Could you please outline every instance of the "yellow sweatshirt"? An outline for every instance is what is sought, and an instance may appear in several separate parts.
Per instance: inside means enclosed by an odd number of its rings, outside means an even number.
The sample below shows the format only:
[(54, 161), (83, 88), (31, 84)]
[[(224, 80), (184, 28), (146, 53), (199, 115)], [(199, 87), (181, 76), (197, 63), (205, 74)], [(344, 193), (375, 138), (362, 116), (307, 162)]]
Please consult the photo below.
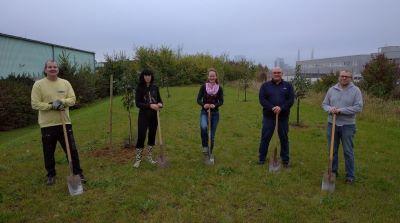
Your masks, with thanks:
[(56, 110), (52, 110), (52, 105), (48, 104), (58, 99), (61, 100), (65, 107), (65, 111), (66, 117), (64, 117), (66, 124), (71, 124), (71, 120), (69, 116), (69, 111), (68, 107), (73, 106), (75, 103), (76, 99), (73, 88), (69, 82), (65, 79), (59, 78), (55, 81), (48, 80), (46, 77), (42, 79), (35, 82), (32, 89), (31, 96), (31, 102), (32, 108), (39, 111), (38, 118), (38, 122), (41, 128), (46, 127), (60, 125), (62, 124), (60, 115), (60, 111)]

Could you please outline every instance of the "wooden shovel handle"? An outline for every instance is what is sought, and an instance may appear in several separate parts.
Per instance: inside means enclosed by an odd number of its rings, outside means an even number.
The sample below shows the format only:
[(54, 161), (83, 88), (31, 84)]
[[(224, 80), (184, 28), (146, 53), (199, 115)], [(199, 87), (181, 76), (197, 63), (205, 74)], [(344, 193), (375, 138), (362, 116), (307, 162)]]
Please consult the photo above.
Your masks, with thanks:
[(160, 116), (160, 112), (161, 111), (157, 110), (157, 119), (158, 129), (159, 145), (162, 146), (163, 144), (161, 132)]
[(329, 156), (329, 161), (328, 172), (330, 176), (332, 172), (333, 155), (334, 143), (335, 134), (336, 118), (336, 114), (333, 114), (332, 120), (331, 137), (330, 145)]
[(71, 175), (73, 175), (73, 171), (72, 160), (71, 155), (69, 142), (67, 132), (65, 120), (65, 111), (63, 110), (60, 111), (60, 116), (62, 124), (64, 137), (65, 143), (69, 164)]

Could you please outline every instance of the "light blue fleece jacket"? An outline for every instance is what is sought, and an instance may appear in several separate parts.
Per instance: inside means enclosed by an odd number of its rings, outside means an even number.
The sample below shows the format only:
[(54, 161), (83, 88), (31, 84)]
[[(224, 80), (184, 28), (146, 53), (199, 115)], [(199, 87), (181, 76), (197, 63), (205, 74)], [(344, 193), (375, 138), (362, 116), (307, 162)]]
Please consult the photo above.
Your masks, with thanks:
[(332, 114), (329, 113), (330, 108), (335, 107), (339, 109), (340, 113), (336, 117), (336, 125), (340, 126), (344, 125), (355, 124), (356, 113), (357, 113), (362, 111), (363, 103), (362, 95), (360, 89), (351, 82), (345, 89), (342, 89), (339, 84), (332, 86), (328, 91), (326, 95), (322, 104), (322, 108), (328, 113), (328, 122), (332, 124)]

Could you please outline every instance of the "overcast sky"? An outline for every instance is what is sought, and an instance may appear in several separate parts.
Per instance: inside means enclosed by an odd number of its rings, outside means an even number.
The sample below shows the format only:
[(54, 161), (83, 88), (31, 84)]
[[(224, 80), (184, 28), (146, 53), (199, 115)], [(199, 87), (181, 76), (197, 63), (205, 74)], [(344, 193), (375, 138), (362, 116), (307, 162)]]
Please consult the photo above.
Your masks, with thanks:
[(309, 59), (313, 48), (315, 58), (339, 56), (376, 52), (379, 47), (387, 45), (400, 45), (400, 0), (337, 0), (333, 1), (321, 0), (184, 0), (145, 0), (141, 1), (129, 0), (66, 0), (62, 1), (52, 0), (12, 0), (0, 2), (0, 33), (9, 34), (95, 52), (97, 61), (103, 61), (104, 54), (122, 50), (132, 57), (136, 46), (154, 46), (167, 45), (174, 49), (182, 46), (184, 53), (208, 52), (216, 56), (226, 52), (233, 58), (238, 55), (271, 66), (276, 57), (283, 57), (287, 63), (293, 65), (297, 58), (297, 50), (301, 50), (301, 59)]

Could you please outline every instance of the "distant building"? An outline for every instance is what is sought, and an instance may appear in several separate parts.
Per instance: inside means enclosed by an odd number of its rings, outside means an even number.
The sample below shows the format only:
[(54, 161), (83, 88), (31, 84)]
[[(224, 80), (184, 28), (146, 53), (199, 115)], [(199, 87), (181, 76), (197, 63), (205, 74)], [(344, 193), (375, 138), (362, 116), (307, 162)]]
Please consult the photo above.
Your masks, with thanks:
[(44, 62), (50, 59), (57, 60), (62, 53), (69, 55), (69, 59), (71, 63), (75, 63), (78, 65), (88, 65), (94, 72), (95, 66), (95, 53), (88, 51), (73, 48), (24, 38), (0, 33), (0, 77), (7, 77), (10, 73), (21, 74), (25, 73), (33, 76), (40, 77), (43, 75)]
[(378, 54), (383, 53), (387, 58), (400, 65), (400, 46), (386, 46), (378, 49), (378, 53), (373, 53), (370, 55), (375, 56)]
[(351, 71), (355, 77), (361, 77), (361, 73), (364, 69), (365, 65), (375, 56), (378, 54), (383, 53), (387, 58), (392, 60), (398, 64), (400, 64), (400, 46), (388, 46), (379, 48), (378, 53), (367, 54), (346, 56), (327, 58), (308, 60), (297, 61), (295, 65), (301, 65), (301, 69), (302, 73), (308, 77), (314, 78), (318, 78), (322, 76), (330, 73), (334, 73), (345, 69)]
[(274, 62), (274, 67), (280, 67), (282, 70), (284, 75), (286, 76), (290, 76), (294, 74), (294, 68), (289, 65), (285, 63), (284, 58), (277, 57)]

